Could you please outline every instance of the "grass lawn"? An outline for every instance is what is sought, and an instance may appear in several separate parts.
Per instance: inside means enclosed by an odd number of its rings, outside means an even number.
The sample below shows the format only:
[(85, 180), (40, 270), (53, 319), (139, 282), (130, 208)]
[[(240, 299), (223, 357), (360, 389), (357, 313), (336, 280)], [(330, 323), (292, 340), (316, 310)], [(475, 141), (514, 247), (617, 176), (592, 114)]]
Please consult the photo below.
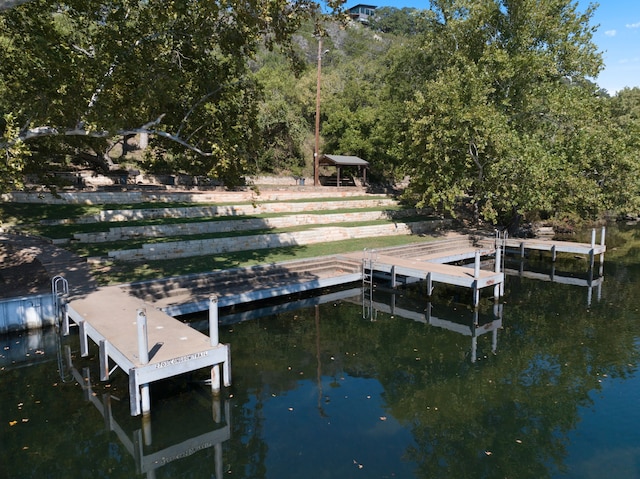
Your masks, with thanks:
[(308, 245), (304, 245), (227, 253), (223, 255), (215, 255), (166, 260), (148, 261), (143, 263), (125, 262), (114, 262), (97, 265), (93, 270), (93, 274), (100, 285), (115, 284), (205, 272), (279, 262), (358, 251), (366, 249), (381, 248), (437, 240), (437, 236), (396, 235), (392, 236), (365, 238)]

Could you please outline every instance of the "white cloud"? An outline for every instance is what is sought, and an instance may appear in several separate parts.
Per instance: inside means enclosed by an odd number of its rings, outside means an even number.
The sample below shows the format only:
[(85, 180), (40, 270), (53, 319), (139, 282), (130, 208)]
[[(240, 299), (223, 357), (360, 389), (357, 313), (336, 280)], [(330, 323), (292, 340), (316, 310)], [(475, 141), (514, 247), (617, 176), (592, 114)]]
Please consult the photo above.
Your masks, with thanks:
[(603, 33), (607, 36), (612, 37), (616, 36), (617, 32), (616, 30), (608, 30)]
[(628, 28), (640, 28), (640, 22), (635, 22), (637, 23), (629, 24), (624, 25)]

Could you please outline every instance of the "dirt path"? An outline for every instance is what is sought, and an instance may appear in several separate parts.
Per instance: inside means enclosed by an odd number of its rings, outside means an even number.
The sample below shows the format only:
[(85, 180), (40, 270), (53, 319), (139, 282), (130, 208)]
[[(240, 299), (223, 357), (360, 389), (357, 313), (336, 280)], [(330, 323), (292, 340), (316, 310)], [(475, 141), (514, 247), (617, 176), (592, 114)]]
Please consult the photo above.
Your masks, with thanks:
[(89, 267), (85, 260), (40, 238), (10, 234), (0, 234), (0, 298), (7, 298), (27, 295), (51, 293), (51, 279), (57, 275), (65, 276), (69, 283), (71, 295), (83, 294), (95, 289), (96, 285), (91, 275)]

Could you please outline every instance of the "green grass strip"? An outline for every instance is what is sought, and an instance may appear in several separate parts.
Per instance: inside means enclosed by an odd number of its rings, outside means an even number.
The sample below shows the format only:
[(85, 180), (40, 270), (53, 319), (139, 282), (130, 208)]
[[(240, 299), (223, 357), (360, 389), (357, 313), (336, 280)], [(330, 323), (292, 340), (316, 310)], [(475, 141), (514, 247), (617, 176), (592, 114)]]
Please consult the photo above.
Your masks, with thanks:
[(111, 228), (124, 227), (149, 226), (214, 222), (227, 221), (239, 221), (251, 219), (264, 219), (306, 214), (319, 216), (333, 214), (341, 214), (376, 211), (386, 211), (393, 212), (402, 211), (401, 207), (393, 206), (382, 209), (378, 207), (358, 208), (349, 208), (334, 210), (327, 210), (303, 212), (279, 213), (267, 213), (252, 215), (244, 215), (186, 218), (161, 218), (142, 220), (135, 220), (115, 222), (99, 222), (83, 224), (70, 224), (54, 225), (32, 224), (20, 226), (20, 230), (29, 234), (42, 236), (52, 239), (71, 239), (76, 233), (93, 233), (108, 232)]
[[(142, 248), (144, 244), (155, 244), (185, 241), (193, 241), (237, 237), (255, 236), (269, 234), (276, 234), (303, 231), (325, 227), (357, 227), (383, 225), (397, 222), (397, 220), (389, 219), (360, 222), (353, 222), (299, 225), (283, 228), (265, 228), (250, 230), (233, 231), (214, 233), (208, 233), (188, 235), (166, 236), (114, 242), (94, 243), (73, 243), (67, 248), (82, 256), (107, 256), (109, 251), (134, 249)], [(436, 218), (421, 216), (402, 217), (401, 223), (408, 223), (432, 220)]]
[(112, 262), (96, 266), (92, 272), (99, 285), (108, 285), (145, 280), (150, 280), (182, 275), (281, 262), (286, 261), (360, 251), (367, 249), (380, 248), (433, 241), (441, 238), (436, 234), (422, 236), (404, 235), (373, 237), (316, 244), (263, 249), (177, 259), (149, 261), (143, 263), (123, 262)]

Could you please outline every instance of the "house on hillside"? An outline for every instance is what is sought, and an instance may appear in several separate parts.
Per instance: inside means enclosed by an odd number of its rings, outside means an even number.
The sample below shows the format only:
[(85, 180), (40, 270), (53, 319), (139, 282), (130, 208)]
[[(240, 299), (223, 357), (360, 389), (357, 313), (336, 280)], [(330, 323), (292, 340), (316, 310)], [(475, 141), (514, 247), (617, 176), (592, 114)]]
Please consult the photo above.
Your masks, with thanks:
[(373, 16), (375, 11), (377, 7), (373, 5), (358, 4), (348, 9), (348, 13), (352, 20), (365, 24), (369, 24), (369, 18)]

